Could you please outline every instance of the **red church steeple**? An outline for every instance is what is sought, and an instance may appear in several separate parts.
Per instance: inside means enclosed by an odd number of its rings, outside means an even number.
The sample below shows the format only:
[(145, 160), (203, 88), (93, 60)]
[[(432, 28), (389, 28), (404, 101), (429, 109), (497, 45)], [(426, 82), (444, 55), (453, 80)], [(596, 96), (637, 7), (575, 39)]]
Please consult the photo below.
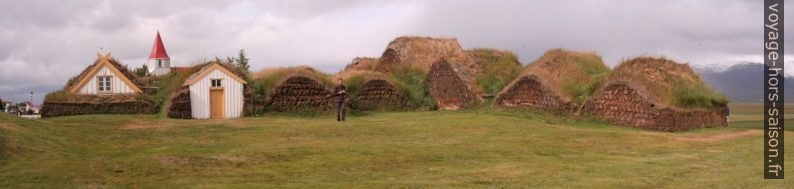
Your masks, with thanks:
[(151, 53), (149, 59), (170, 59), (167, 53), (160, 36), (159, 31), (158, 31), (155, 39)]

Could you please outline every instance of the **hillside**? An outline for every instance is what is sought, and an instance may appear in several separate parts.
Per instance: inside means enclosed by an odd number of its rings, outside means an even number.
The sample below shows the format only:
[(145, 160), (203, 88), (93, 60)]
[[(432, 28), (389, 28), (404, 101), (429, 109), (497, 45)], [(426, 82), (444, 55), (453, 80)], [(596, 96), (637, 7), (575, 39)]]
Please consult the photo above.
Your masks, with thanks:
[[(763, 75), (764, 65), (760, 63), (741, 63), (728, 67), (726, 70), (718, 71), (712, 68), (702, 68), (697, 70), (700, 74), (703, 80), (711, 86), (717, 91), (724, 94), (733, 101), (740, 102), (762, 102), (763, 94)], [(794, 85), (794, 78), (787, 77), (784, 82), (786, 89), (793, 89)], [(794, 100), (794, 90), (785, 90), (785, 100)]]

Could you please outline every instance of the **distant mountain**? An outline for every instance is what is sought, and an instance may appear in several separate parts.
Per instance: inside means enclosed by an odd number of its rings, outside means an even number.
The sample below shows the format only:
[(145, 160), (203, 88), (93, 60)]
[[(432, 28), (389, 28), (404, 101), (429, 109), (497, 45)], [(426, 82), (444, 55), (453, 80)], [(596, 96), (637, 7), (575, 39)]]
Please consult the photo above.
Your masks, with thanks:
[[(700, 74), (701, 78), (714, 89), (724, 94), (734, 102), (763, 102), (763, 80), (764, 65), (761, 63), (740, 63), (718, 72), (716, 68), (706, 68), (696, 69)], [(787, 77), (784, 82), (786, 91), (784, 95), (787, 101), (794, 100), (794, 78)]]

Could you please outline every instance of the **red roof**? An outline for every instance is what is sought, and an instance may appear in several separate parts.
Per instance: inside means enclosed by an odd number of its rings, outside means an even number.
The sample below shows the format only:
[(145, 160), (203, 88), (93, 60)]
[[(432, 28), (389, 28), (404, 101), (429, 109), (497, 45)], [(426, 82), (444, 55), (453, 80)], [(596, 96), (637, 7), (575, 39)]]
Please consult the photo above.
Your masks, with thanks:
[(158, 30), (149, 59), (150, 58), (151, 59), (155, 58), (160, 59), (170, 59), (163, 44), (160, 35)]
[(191, 70), (193, 68), (191, 67), (171, 67), (171, 70), (177, 72), (187, 72)]

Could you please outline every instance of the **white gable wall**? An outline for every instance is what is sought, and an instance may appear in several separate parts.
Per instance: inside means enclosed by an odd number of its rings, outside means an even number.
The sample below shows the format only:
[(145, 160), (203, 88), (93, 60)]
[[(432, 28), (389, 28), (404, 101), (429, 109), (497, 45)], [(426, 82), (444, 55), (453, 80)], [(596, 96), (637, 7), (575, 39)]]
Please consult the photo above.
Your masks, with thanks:
[[(128, 93), (135, 93), (125, 82), (119, 78), (125, 76), (120, 76), (115, 74), (104, 65), (100, 70), (95, 73), (85, 85), (83, 85), (78, 94), (99, 94), (98, 89), (97, 76), (111, 76), (111, 92), (109, 92), (113, 94)], [(107, 93), (102, 93), (105, 94)]]
[(233, 118), (242, 116), (243, 105), (244, 103), (243, 88), (243, 84), (225, 74), (224, 72), (216, 69), (202, 78), (200, 80), (189, 86), (190, 93), (192, 117), (195, 119), (208, 119), (210, 116), (210, 95), (211, 79), (221, 79), (222, 83), (221, 85), (224, 90), (224, 118)]

